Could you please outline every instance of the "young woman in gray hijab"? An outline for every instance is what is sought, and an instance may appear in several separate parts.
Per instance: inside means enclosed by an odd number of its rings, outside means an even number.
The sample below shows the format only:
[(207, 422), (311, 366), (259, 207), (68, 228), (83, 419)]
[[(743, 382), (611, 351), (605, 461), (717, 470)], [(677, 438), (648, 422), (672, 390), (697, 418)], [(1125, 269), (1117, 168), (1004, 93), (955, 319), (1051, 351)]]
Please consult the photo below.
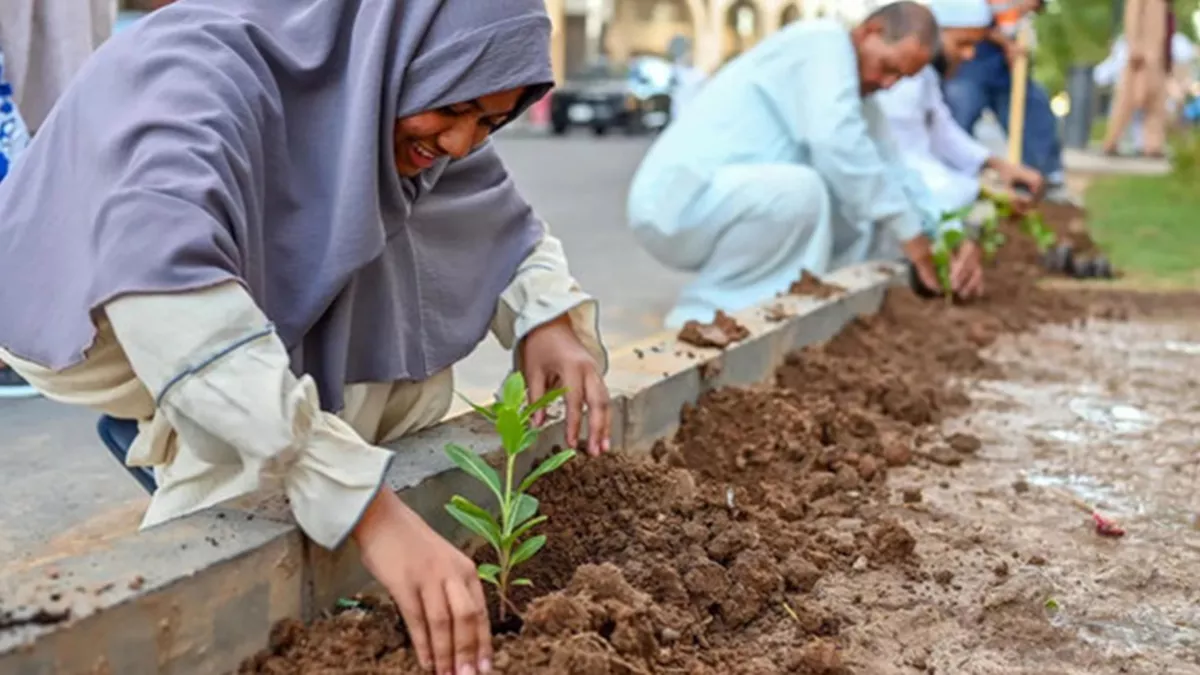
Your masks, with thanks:
[(595, 302), (570, 277), (560, 246), (517, 192), (487, 138), (550, 89), (549, 22), (541, 0), (179, 0), (109, 41), (84, 67), (0, 192), (0, 356), (51, 399), (96, 407), (107, 415), (139, 423), (126, 463), (152, 469), (156, 486), (144, 527), (274, 486), (282, 487), (299, 524), (316, 543), (334, 548), (353, 535), (367, 567), (398, 601), (421, 661), (441, 673), (488, 672), (492, 647), (483, 593), (471, 561), (441, 538), (381, 483), (392, 454), (374, 445), (433, 424), (445, 414), (452, 396), (451, 369), (492, 330), (516, 355), (534, 396), (556, 385), (568, 388), (568, 443), (578, 443), (583, 409), (589, 409), (588, 451), (607, 451), (610, 420)]

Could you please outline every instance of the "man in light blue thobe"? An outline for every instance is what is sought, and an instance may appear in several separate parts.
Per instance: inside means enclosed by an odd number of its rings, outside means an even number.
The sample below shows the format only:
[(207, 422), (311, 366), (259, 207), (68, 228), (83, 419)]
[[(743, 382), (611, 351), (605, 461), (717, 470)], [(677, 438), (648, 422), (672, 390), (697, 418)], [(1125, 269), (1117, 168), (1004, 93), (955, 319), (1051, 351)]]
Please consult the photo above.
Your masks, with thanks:
[(895, 254), (898, 240), (928, 286), (936, 287), (929, 237), (940, 216), (920, 178), (904, 168), (888, 138), (886, 121), (868, 96), (927, 66), (939, 40), (936, 23), (927, 8), (912, 2), (898, 2), (880, 8), (853, 30), (832, 21), (799, 22), (784, 28), (717, 72), (697, 95), (688, 110), (659, 136), (634, 177), (628, 204), (629, 223), (642, 245), (665, 266), (696, 273), (665, 322), (677, 327), (689, 320), (711, 321), (716, 310), (737, 311), (774, 297), (806, 270), (819, 275), (845, 265)]

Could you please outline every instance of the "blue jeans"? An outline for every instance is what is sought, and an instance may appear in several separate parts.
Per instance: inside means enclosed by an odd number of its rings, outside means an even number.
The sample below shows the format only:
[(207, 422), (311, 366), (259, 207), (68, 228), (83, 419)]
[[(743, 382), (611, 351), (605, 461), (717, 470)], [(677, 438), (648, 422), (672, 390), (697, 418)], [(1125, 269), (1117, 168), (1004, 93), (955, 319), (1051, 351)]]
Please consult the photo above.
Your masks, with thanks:
[[(1004, 130), (1008, 132), (1011, 91), (1011, 74), (1003, 49), (989, 41), (977, 45), (975, 58), (961, 64), (956, 73), (943, 85), (946, 102), (957, 122), (970, 133), (985, 109), (990, 110), (999, 120)], [(1023, 163), (1041, 172), (1049, 184), (1061, 183), (1063, 179), (1062, 148), (1057, 133), (1057, 121), (1051, 109), (1048, 95), (1040, 85), (1030, 80), (1027, 89), (1022, 153)]]

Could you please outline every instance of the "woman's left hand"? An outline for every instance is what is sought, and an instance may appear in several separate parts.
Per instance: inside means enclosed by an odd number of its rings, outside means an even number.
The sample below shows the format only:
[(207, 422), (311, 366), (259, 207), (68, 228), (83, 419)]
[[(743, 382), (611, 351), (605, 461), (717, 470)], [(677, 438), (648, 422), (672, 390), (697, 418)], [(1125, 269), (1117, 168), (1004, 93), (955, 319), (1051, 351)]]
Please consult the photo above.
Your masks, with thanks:
[[(567, 314), (534, 329), (525, 337), (520, 346), (524, 373), (532, 403), (546, 392), (558, 387), (566, 389), (567, 416), (566, 421), (566, 442), (571, 447), (578, 447), (585, 405), (589, 420), (587, 453), (592, 456), (598, 456), (610, 449), (611, 415), (609, 394), (596, 362), (575, 334)], [(544, 411), (539, 411), (533, 421), (538, 426), (545, 420)]]

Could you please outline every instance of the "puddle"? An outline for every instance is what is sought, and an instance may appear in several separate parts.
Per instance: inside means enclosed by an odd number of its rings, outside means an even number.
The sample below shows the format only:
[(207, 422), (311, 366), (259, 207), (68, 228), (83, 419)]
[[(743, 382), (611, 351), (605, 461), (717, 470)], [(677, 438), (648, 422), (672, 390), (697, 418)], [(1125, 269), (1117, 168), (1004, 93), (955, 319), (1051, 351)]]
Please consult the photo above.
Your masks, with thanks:
[(1200, 356), (1200, 343), (1194, 342), (1186, 342), (1168, 341), (1163, 344), (1163, 348), (1167, 351), (1175, 353), (1190, 355)]
[[(959, 474), (972, 487), (1001, 495), (999, 507), (967, 516), (984, 528), (993, 527), (1018, 551), (1027, 546), (1051, 562), (1039, 571), (1063, 609), (1044, 621), (1075, 632), (1082, 641), (1108, 656), (1132, 660), (1131, 673), (1200, 673), (1200, 585), (1194, 581), (1200, 566), (1200, 462), (1200, 405), (1196, 405), (1200, 371), (1200, 321), (1160, 323), (1091, 323), (1085, 332), (1055, 326), (1031, 335), (1000, 340), (987, 356), (1001, 365), (1005, 378), (969, 384), (975, 408), (963, 426), (983, 439), (986, 461)], [(1123, 538), (1099, 537), (1089, 518), (1091, 508), (1113, 518), (1127, 531)], [(1010, 488), (1017, 477), (1031, 488), (1016, 496)], [(979, 505), (957, 504), (964, 512)]]
[(1069, 409), (1082, 419), (1094, 425), (1106, 427), (1119, 434), (1131, 434), (1145, 431), (1155, 424), (1154, 418), (1135, 407), (1129, 405), (1086, 398), (1073, 398), (1068, 403)]

